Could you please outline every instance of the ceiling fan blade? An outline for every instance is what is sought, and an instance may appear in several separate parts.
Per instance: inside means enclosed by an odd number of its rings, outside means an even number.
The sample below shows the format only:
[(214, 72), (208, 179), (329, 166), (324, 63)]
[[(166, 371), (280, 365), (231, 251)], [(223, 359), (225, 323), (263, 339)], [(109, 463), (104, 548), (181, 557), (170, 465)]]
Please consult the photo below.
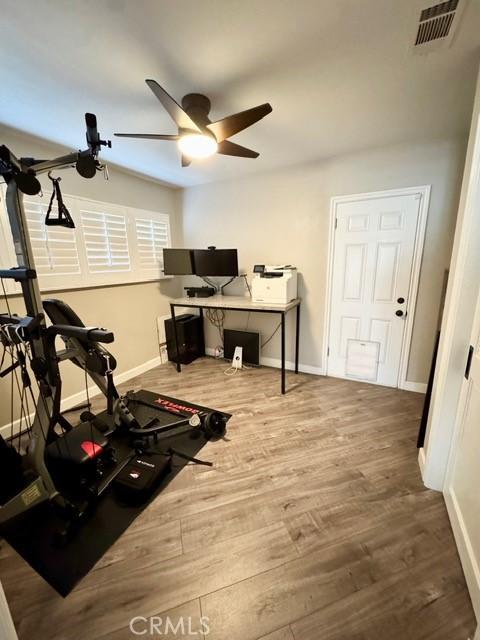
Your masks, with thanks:
[(273, 111), (269, 102), (255, 107), (226, 117), (222, 119), (207, 125), (207, 127), (215, 136), (218, 143), (233, 135), (245, 129), (258, 121)]
[(191, 158), (188, 157), (183, 154), (182, 153), (181, 160), (181, 166), (184, 167), (188, 167), (191, 163)]
[(226, 155), (249, 158), (257, 158), (260, 154), (257, 152), (252, 150), (234, 143), (227, 140), (224, 140), (218, 144), (218, 148), (217, 153), (221, 154)]
[(170, 140), (174, 141), (179, 139), (179, 135), (173, 135), (165, 134), (167, 135), (159, 134), (140, 134), (118, 133), (114, 133), (115, 136), (119, 137), (136, 138), (145, 139), (166, 140)]
[(177, 102), (154, 80), (150, 79), (145, 79), (146, 83), (177, 125), (179, 129), (186, 129), (200, 132), (200, 128), (196, 124)]

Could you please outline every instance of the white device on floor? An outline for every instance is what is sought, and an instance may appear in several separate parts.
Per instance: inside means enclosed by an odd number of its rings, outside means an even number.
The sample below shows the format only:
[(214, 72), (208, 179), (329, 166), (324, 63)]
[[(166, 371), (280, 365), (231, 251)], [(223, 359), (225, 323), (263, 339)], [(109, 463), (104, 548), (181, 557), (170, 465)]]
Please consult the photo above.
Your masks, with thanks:
[(262, 302), (286, 304), (293, 300), (297, 297), (297, 268), (290, 265), (254, 265), (254, 276), (252, 282), (252, 300), (255, 302)]
[(243, 348), (239, 346), (238, 345), (235, 349), (232, 361), (232, 367), (235, 369), (242, 369), (243, 353)]

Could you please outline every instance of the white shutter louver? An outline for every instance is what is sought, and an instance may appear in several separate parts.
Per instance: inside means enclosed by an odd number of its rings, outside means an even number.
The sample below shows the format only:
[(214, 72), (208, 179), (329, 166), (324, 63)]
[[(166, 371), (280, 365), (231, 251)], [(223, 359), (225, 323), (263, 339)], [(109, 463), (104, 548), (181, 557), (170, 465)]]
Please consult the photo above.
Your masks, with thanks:
[(81, 208), (81, 215), (82, 225), (88, 269), (90, 273), (111, 273), (129, 271), (131, 267), (129, 248), (128, 244), (127, 223), (125, 215), (88, 210)]
[(163, 249), (169, 247), (170, 243), (168, 220), (136, 218), (135, 223), (137, 247), (137, 251), (141, 269), (157, 269), (163, 270)]
[[(24, 204), (31, 243), (37, 272), (40, 277), (47, 276), (66, 276), (80, 274), (80, 263), (75, 233), (73, 229), (57, 226), (45, 226), (45, 218), (48, 206), (24, 199)], [(53, 212), (56, 217), (57, 213), (54, 208)]]

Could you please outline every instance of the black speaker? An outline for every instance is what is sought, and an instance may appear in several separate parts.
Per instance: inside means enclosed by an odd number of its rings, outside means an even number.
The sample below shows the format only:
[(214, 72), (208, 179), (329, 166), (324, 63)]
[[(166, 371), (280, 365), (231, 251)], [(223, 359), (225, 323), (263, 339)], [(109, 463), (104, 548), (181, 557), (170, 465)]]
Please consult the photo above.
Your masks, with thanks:
[[(203, 328), (203, 318), (196, 315), (184, 314), (176, 317), (180, 364), (188, 364), (197, 358), (205, 355), (205, 348)], [(177, 362), (178, 355), (175, 346), (175, 336), (172, 318), (165, 320), (165, 331), (167, 346), (168, 359), (173, 362)]]

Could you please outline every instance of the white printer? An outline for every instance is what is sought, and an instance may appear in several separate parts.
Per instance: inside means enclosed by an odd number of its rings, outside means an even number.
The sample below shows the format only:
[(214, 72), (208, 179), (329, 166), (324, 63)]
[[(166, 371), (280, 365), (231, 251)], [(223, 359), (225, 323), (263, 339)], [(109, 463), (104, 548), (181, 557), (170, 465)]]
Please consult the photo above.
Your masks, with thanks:
[(297, 268), (290, 265), (254, 265), (254, 276), (252, 282), (252, 301), (259, 302), (286, 304), (297, 297)]

